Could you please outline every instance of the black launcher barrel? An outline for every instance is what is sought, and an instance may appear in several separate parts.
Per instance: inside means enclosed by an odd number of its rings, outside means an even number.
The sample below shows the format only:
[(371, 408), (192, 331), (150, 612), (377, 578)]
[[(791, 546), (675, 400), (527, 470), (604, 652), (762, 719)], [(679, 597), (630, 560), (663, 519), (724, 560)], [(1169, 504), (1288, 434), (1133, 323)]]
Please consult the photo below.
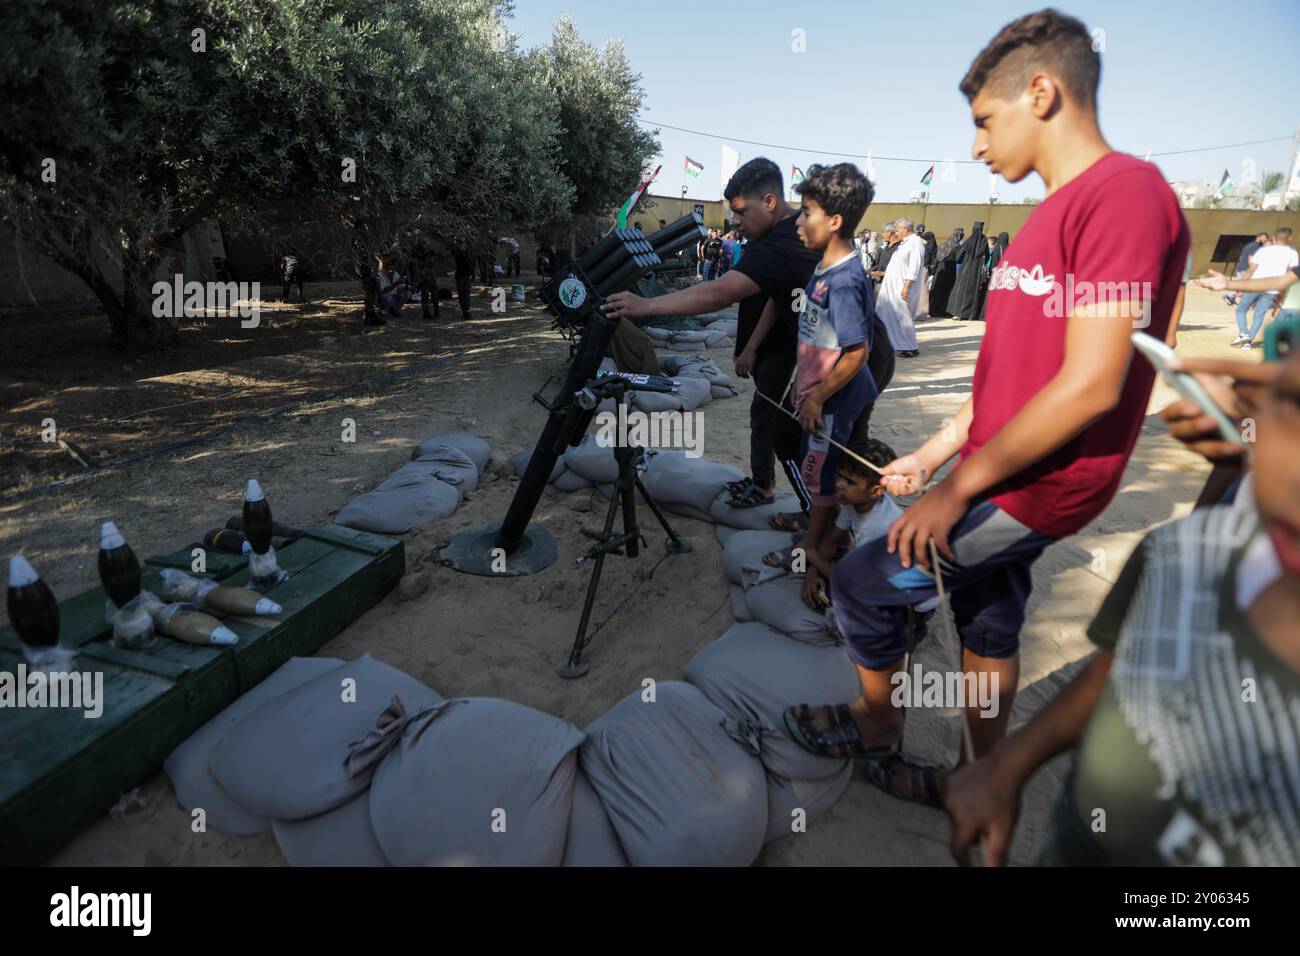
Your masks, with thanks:
[(669, 224), (647, 237), (655, 253), (663, 260), (699, 241), (707, 234), (704, 228), (702, 218), (698, 213), (693, 212)]
[(613, 336), (619, 320), (608, 318), (598, 310), (593, 310), (579, 348), (571, 363), (562, 389), (557, 398), (557, 408), (551, 412), (505, 517), (496, 535), (496, 545), (510, 555), (518, 548), (537, 505), (543, 493), (561, 449), (557, 448), (558, 439), (568, 411), (558, 407), (558, 403), (577, 393), (591, 379), (596, 377), (601, 362)]

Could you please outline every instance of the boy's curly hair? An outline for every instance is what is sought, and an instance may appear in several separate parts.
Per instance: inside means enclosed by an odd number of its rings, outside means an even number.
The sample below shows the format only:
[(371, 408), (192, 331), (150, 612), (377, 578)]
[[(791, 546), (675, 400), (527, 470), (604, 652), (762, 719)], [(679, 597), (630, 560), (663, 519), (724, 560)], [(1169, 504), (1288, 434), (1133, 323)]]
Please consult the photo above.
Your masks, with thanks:
[(971, 102), (983, 89), (1003, 100), (1018, 96), (1035, 72), (1042, 70), (1050, 71), (1073, 101), (1084, 109), (1095, 110), (1101, 66), (1100, 55), (1094, 48), (1092, 35), (1081, 21), (1050, 7), (1020, 18), (1004, 26), (974, 60), (958, 88)]
[[(883, 468), (898, 457), (894, 450), (883, 442), (875, 439), (854, 440), (846, 445), (849, 450), (880, 468)], [(848, 475), (868, 478), (872, 487), (880, 481), (880, 475), (848, 454), (840, 457), (838, 470)]]
[(814, 164), (809, 168), (805, 179), (796, 186), (795, 190), (803, 197), (813, 200), (830, 216), (840, 214), (843, 218), (838, 234), (843, 238), (851, 238), (874, 197), (874, 189), (865, 175), (851, 162), (832, 165)]

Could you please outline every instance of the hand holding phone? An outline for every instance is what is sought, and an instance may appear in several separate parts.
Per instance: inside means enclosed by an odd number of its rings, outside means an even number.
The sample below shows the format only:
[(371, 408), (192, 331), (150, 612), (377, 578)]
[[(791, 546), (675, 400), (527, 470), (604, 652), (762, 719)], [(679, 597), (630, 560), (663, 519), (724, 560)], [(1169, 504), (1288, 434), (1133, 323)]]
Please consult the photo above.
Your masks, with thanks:
[(1134, 332), (1131, 337), (1134, 345), (1153, 365), (1161, 374), (1167, 383), (1186, 398), (1196, 403), (1203, 412), (1214, 419), (1225, 439), (1238, 444), (1244, 444), (1241, 433), (1226, 412), (1214, 401), (1201, 383), (1189, 372), (1173, 369), (1169, 367), (1176, 357), (1174, 352), (1163, 342), (1143, 332)]

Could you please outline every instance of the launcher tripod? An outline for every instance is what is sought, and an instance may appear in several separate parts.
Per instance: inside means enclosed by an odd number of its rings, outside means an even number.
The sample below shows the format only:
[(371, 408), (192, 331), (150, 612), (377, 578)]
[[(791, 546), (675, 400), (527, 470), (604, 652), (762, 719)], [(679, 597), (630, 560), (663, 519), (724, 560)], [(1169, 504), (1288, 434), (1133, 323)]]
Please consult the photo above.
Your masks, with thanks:
[[(645, 467), (644, 449), (640, 446), (626, 445), (616, 438), (614, 456), (620, 469), (610, 498), (604, 525), (596, 543), (574, 561), (578, 567), (588, 560), (595, 560), (576, 636), (568, 661), (558, 669), (559, 675), (569, 680), (586, 675), (590, 666), (580, 658), (589, 641), (587, 632), (605, 559), (610, 553), (636, 559), (645, 540), (637, 522), (636, 493), (640, 494), (666, 533), (665, 552), (670, 555), (688, 553), (691, 549), (689, 542), (676, 534), (639, 476)], [(591, 409), (604, 398), (612, 398), (618, 406), (625, 406), (627, 393), (633, 390), (672, 391), (655, 381), (659, 376), (632, 376), (633, 382), (619, 376), (590, 382), (576, 400)], [(613, 530), (620, 507), (623, 513), (623, 533), (615, 534)], [(638, 384), (635, 379), (648, 380)], [(621, 413), (618, 420), (626, 420)]]

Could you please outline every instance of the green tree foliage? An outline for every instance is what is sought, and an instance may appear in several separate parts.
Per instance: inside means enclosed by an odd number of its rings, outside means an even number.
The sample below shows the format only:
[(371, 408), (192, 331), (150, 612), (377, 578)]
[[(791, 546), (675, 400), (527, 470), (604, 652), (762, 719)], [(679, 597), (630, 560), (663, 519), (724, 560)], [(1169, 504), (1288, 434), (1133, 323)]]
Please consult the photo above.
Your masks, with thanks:
[(565, 17), (556, 24), (550, 44), (533, 52), (536, 69), (558, 102), (561, 140), (562, 171), (574, 187), (575, 197), (568, 218), (554, 218), (554, 226), (579, 234), (605, 231), (612, 223), (610, 212), (617, 209), (637, 186), (658, 149), (656, 133), (642, 128), (637, 119), (644, 98), (639, 75), (632, 71), (620, 41), (607, 40), (602, 49), (582, 40), (571, 18)]
[[(500, 227), (568, 221), (619, 205), (654, 149), (654, 140), (635, 125), (641, 91), (616, 45), (591, 58), (569, 24), (560, 58), (521, 52), (507, 26), (509, 4), (495, 0), (155, 0), (148, 2), (49, 0), (12, 10), (0, 48), (0, 83), (9, 95), (0, 106), (0, 186), (4, 215), (22, 249), (40, 252), (83, 279), (103, 303), (116, 345), (154, 347), (165, 340), (168, 323), (153, 316), (148, 289), (156, 273), (172, 271), (185, 231), (213, 215), (235, 230), (258, 230), (273, 206), (323, 221), (336, 235), (335, 264), (346, 261), (364, 280), (374, 254), (402, 253), (416, 244), (482, 251)], [(573, 153), (567, 123), (584, 146)]]

